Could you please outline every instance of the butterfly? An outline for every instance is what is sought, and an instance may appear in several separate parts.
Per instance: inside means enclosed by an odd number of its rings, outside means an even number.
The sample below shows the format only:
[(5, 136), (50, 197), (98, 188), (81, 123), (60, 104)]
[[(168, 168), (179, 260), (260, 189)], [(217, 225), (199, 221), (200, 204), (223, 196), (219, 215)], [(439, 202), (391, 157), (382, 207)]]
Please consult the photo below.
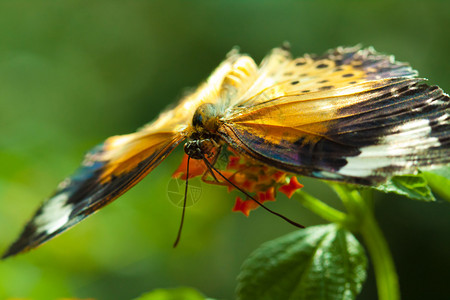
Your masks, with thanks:
[(432, 168), (450, 163), (450, 98), (439, 87), (427, 85), (407, 63), (396, 62), (393, 57), (378, 53), (373, 48), (351, 47), (339, 47), (320, 55), (307, 55), (293, 58), (287, 45), (272, 50), (258, 66), (250, 56), (233, 49), (205, 82), (173, 108), (161, 113), (157, 119), (132, 134), (113, 136), (87, 153), (81, 166), (73, 175), (60, 183), (55, 193), (45, 201), (28, 223), (20, 236), (4, 254), (3, 258), (34, 248), (56, 236), (116, 199), (132, 187), (160, 164), (182, 142), (188, 161), (203, 162), (213, 177), (220, 173), (215, 166), (215, 158), (222, 147), (227, 147), (239, 156), (276, 170), (328, 180), (365, 185), (377, 185), (394, 175), (415, 173), (420, 168)]

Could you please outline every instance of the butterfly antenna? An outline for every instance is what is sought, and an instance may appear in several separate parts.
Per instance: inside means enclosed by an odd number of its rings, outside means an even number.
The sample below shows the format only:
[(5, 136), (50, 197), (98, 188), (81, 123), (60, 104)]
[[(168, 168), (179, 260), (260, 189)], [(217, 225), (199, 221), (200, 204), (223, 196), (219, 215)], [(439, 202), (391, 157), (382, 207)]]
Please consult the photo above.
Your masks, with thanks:
[(226, 181), (244, 194), (249, 198), (256, 202), (259, 205), (267, 211), (281, 218), (291, 224), (299, 228), (304, 228), (306, 227), (302, 225), (294, 221), (293, 221), (286, 217), (270, 209), (264, 205), (259, 201), (247, 193), (247, 192), (236, 185), (227, 178), (219, 171), (204, 157), (203, 159), (206, 164), (208, 168), (212, 169), (216, 172)]
[[(211, 169), (209, 161), (207, 162), (205, 162), (205, 163), (207, 167), (209, 172), (213, 178), (218, 184), (219, 182), (212, 169)], [(204, 156), (203, 159), (203, 161), (206, 161), (207, 160)]]
[(187, 162), (187, 167), (186, 178), (185, 189), (183, 205), (182, 214), (181, 220), (177, 236), (175, 241), (173, 245), (174, 248), (177, 247), (181, 237), (181, 234), (184, 222), (186, 206), (187, 198), (188, 187), (189, 173), (189, 166), (190, 158), (188, 155)]

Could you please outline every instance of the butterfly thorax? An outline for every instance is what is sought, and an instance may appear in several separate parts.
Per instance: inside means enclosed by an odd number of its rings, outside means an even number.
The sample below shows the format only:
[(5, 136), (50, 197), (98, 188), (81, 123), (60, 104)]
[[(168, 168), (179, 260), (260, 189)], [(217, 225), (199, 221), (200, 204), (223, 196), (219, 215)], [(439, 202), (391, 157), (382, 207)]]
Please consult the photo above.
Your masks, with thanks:
[(216, 134), (217, 130), (221, 124), (220, 117), (216, 106), (210, 103), (204, 103), (197, 108), (193, 116), (192, 123), (192, 132), (190, 133), (184, 146), (185, 153), (190, 157), (194, 159), (202, 159), (210, 154), (212, 149), (218, 146), (219, 142)]

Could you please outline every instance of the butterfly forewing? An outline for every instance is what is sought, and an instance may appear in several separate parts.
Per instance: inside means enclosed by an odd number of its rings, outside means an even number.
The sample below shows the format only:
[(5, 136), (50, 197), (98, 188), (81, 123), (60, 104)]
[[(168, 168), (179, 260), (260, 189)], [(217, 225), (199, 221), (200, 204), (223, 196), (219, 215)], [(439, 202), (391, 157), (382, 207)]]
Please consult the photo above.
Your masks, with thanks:
[(138, 134), (113, 137), (107, 140), (103, 144), (98, 146), (87, 154), (82, 166), (73, 175), (62, 182), (55, 193), (46, 201), (42, 205), (29, 222), (19, 238), (4, 255), (5, 257), (36, 247), (71, 227), (102, 207), (114, 200), (133, 186), (152, 170), (183, 140), (183, 136), (178, 133), (159, 133), (144, 135)]
[(357, 47), (332, 50), (320, 57), (305, 56), (291, 61), (280, 60), (280, 67), (272, 72), (273, 86), (264, 87), (263, 91), (241, 102), (239, 106), (229, 110), (225, 124), (220, 129), (222, 137), (241, 152), (267, 164), (283, 170), (320, 178), (364, 184), (372, 184), (384, 181), (394, 174), (415, 173), (419, 167), (428, 167), (450, 163), (450, 153), (448, 142), (450, 133), (449, 114), (449, 98), (438, 88), (421, 83), (422, 79), (412, 79), (417, 74), (408, 64), (395, 62), (392, 57), (379, 54), (370, 48), (362, 50)]

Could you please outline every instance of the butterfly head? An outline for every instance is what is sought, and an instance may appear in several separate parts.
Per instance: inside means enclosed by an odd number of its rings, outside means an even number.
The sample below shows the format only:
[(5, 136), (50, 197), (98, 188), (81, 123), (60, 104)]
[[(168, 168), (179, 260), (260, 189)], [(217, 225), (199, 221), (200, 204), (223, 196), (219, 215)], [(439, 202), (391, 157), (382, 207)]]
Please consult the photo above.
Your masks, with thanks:
[(184, 148), (185, 153), (191, 158), (196, 159), (202, 159), (206, 156), (210, 156), (207, 154), (211, 152), (211, 151), (215, 146), (214, 147), (214, 142), (210, 139), (192, 139), (194, 140), (189, 140), (185, 143)]
[(204, 103), (197, 108), (193, 116), (192, 123), (192, 130), (188, 137), (188, 139), (184, 146), (185, 153), (190, 157), (194, 159), (202, 159), (206, 156), (210, 156), (212, 149), (218, 146), (218, 143), (216, 133), (220, 125), (220, 116), (216, 107), (216, 106), (210, 103)]

